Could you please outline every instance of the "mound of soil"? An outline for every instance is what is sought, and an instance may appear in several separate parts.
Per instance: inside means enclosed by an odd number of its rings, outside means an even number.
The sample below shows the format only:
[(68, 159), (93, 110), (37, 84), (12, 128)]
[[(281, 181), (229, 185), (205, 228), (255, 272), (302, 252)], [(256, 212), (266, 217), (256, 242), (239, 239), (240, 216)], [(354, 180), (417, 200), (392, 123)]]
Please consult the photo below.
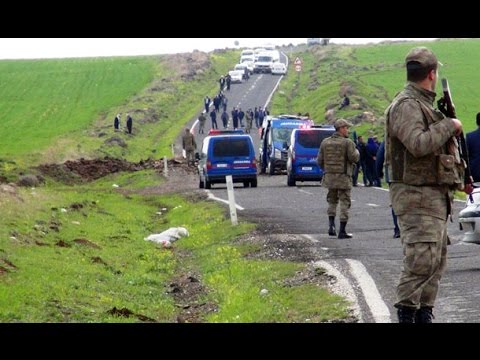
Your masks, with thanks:
[[(106, 157), (102, 159), (97, 159), (87, 160), (83, 158), (77, 161), (68, 161), (62, 164), (42, 164), (36, 168), (44, 175), (52, 178), (57, 181), (69, 184), (81, 183), (95, 180), (110, 174), (124, 171), (131, 172), (149, 169), (157, 169), (163, 172), (163, 159), (159, 160), (152, 159), (142, 160), (138, 163), (134, 163), (121, 159)], [(195, 172), (196, 168), (187, 166), (182, 160), (170, 159), (166, 162), (169, 170), (177, 168), (184, 168), (190, 172)]]

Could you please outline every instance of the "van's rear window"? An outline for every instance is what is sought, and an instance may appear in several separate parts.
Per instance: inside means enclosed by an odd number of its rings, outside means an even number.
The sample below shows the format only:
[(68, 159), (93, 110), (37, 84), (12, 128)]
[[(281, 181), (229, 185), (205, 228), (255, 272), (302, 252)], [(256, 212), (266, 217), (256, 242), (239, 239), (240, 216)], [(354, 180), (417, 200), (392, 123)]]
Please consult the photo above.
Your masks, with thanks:
[(309, 148), (319, 148), (322, 141), (333, 134), (321, 131), (306, 131), (304, 132), (300, 132), (298, 135), (298, 142), (302, 147)]
[(249, 145), (247, 139), (216, 139), (214, 142), (213, 152), (213, 156), (216, 157), (241, 156), (250, 156)]

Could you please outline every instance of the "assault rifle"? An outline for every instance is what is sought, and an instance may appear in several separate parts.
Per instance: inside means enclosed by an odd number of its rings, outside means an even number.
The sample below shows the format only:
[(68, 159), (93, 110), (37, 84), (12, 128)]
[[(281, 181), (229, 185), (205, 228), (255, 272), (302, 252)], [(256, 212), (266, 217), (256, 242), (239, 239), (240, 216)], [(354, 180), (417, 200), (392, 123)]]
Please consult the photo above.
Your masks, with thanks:
[[(438, 100), (437, 104), (440, 111), (446, 116), (450, 118), (456, 118), (456, 114), (455, 107), (451, 95), (447, 79), (442, 78), (443, 97)], [(466, 191), (469, 188), (471, 189), (473, 182), (470, 171), (470, 166), (468, 154), (468, 150), (466, 144), (464, 133), (462, 132), (457, 138), (459, 145), (459, 156), (464, 160), (466, 165), (464, 177), (464, 183)], [(469, 187), (467, 185), (471, 185)]]

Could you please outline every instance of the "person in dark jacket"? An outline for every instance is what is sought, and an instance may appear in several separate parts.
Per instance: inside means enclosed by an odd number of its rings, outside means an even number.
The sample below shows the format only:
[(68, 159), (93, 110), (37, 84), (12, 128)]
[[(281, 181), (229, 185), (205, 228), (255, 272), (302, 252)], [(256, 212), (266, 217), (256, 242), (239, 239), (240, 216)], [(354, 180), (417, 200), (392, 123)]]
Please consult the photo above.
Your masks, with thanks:
[(131, 116), (127, 113), (127, 118), (126, 122), (127, 130), (129, 134), (133, 134), (132, 133), (133, 120)]
[[(376, 159), (376, 172), (380, 178), (384, 177), (388, 185), (389, 181), (388, 167), (385, 165), (385, 171), (383, 171), (384, 166), (385, 152), (385, 142), (383, 141), (380, 145), (377, 152)], [(394, 233), (393, 238), (400, 238), (400, 229), (398, 223), (397, 217), (392, 207), (391, 209), (392, 217), (394, 225)]]
[(114, 128), (116, 131), (119, 130), (120, 120), (121, 115), (119, 114), (117, 114), (114, 120)]
[(468, 151), (468, 155), (470, 166), (470, 171), (474, 182), (480, 182), (480, 113), (477, 113), (476, 118), (476, 123), (478, 127), (477, 129), (471, 132), (467, 133), (466, 138), (467, 147)]
[(212, 129), (218, 129), (218, 127), (216, 119), (216, 113), (215, 109), (212, 109), (211, 113), (210, 111), (210, 116), (212, 124)]
[(350, 100), (346, 93), (344, 96), (344, 98), (340, 106), (339, 105), (339, 110), (345, 107), (350, 105)]

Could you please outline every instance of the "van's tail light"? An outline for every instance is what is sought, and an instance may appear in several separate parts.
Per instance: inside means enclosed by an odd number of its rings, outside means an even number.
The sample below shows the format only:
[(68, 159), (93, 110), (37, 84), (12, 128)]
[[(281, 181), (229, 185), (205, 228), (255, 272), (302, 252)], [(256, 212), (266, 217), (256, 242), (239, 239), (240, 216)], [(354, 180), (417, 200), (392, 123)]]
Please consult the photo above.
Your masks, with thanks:
[(257, 162), (256, 158), (253, 158), (251, 161), (251, 166), (252, 168), (256, 168), (257, 166)]
[(212, 164), (210, 160), (208, 159), (207, 158), (206, 164), (207, 170), (211, 170), (212, 168)]
[(293, 149), (291, 153), (292, 153), (292, 162), (295, 162), (296, 156), (295, 150)]

